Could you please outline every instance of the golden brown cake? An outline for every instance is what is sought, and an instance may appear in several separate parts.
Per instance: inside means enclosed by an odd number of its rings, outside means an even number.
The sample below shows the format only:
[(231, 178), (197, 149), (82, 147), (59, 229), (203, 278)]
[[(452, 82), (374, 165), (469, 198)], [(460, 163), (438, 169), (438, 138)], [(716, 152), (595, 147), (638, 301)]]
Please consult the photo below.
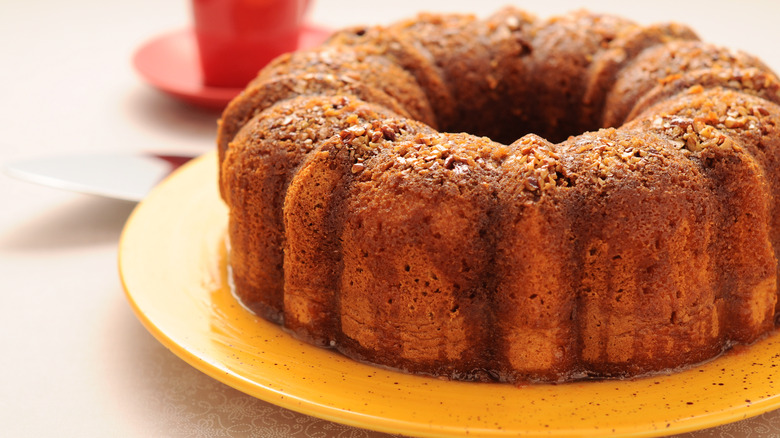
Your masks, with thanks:
[(338, 32), (320, 48), (279, 56), (225, 110), (219, 125), (220, 189), (229, 210), (229, 259), (236, 295), (248, 309), (285, 327), (306, 342), (333, 347), (352, 358), (412, 372), (462, 379), (511, 381), (550, 381), (631, 376), (678, 368), (713, 358), (736, 344), (750, 344), (773, 329), (778, 315), (778, 251), (780, 247), (780, 90), (777, 76), (755, 57), (700, 42), (692, 30), (678, 24), (640, 26), (623, 18), (581, 11), (544, 20), (510, 7), (481, 20), (471, 15), (424, 15), (385, 27), (353, 28)]

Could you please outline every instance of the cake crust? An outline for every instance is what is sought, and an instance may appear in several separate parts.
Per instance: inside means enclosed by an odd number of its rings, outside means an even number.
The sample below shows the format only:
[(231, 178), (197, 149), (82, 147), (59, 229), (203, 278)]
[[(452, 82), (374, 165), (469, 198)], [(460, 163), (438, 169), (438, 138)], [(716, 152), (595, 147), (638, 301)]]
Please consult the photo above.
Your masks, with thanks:
[(774, 73), (756, 57), (701, 42), (690, 28), (677, 24), (642, 26), (620, 17), (581, 10), (544, 20), (514, 8), (505, 8), (483, 19), (463, 14), (426, 14), (386, 26), (349, 28), (334, 34), (322, 47), (285, 55), (270, 63), (224, 111), (218, 127), (221, 195), (229, 208), (230, 265), (237, 297), (250, 310), (281, 325), (306, 342), (337, 349), (351, 358), (411, 372), (464, 380), (560, 382), (586, 378), (628, 377), (677, 369), (710, 359), (737, 344), (750, 344), (774, 329), (778, 317), (778, 253), (780, 249), (780, 83)]

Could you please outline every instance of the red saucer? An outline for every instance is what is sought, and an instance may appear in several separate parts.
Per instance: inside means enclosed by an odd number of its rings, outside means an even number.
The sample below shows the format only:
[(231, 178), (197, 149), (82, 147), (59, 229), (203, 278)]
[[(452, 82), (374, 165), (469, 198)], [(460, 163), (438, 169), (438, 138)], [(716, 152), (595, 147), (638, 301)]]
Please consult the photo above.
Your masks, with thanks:
[[(205, 86), (203, 81), (194, 31), (190, 28), (165, 34), (151, 40), (139, 48), (133, 56), (133, 65), (142, 77), (155, 88), (183, 101), (201, 107), (220, 110), (224, 108), (228, 102), (241, 92), (243, 88), (224, 88)], [(299, 49), (320, 45), (330, 34), (329, 30), (310, 25), (305, 25), (300, 36)]]

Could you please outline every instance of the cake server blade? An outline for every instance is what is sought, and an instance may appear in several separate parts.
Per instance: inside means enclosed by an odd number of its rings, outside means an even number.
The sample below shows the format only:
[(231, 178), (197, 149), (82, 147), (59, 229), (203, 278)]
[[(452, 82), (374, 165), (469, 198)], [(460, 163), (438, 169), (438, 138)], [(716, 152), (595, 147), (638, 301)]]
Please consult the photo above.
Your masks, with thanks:
[(174, 170), (194, 157), (186, 155), (129, 154), (80, 154), (44, 157), (9, 163), (3, 166), (4, 172), (10, 176), (26, 181), (56, 188), (111, 198), (137, 202), (143, 199), (153, 187)]

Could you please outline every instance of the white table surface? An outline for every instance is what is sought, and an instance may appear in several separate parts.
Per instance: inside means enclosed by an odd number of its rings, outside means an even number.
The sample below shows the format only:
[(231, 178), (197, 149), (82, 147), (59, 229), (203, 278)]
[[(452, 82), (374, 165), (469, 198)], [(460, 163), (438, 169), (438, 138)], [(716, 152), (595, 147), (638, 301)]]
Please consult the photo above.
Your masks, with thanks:
[[(12, 437), (29, 436), (296, 436), (378, 436), (382, 434), (335, 424), (282, 409), (238, 392), (198, 372), (164, 348), (140, 325), (125, 299), (117, 273), (117, 241), (134, 204), (56, 190), (24, 183), (0, 174), (0, 395), (0, 435)], [(155, 35), (189, 26), (190, 10), (188, 1), (132, 0), (0, 0), (0, 162), (51, 154), (83, 152), (132, 151), (205, 152), (213, 148), (216, 113), (189, 107), (148, 87), (133, 70), (129, 61), (134, 50)], [(670, 1), (643, 2), (589, 1), (588, 9), (622, 14), (644, 23), (675, 20), (691, 24), (705, 40), (749, 51), (780, 72), (780, 26), (780, 1)], [(487, 15), (509, 0), (451, 1), (395, 1), (383, 2), (319, 0), (310, 12), (311, 21), (333, 27), (365, 23), (386, 23), (423, 11), (469, 11)], [(780, 436), (780, 410), (753, 419), (690, 434), (694, 436)], [(514, 2), (542, 17), (579, 7), (577, 2)]]

